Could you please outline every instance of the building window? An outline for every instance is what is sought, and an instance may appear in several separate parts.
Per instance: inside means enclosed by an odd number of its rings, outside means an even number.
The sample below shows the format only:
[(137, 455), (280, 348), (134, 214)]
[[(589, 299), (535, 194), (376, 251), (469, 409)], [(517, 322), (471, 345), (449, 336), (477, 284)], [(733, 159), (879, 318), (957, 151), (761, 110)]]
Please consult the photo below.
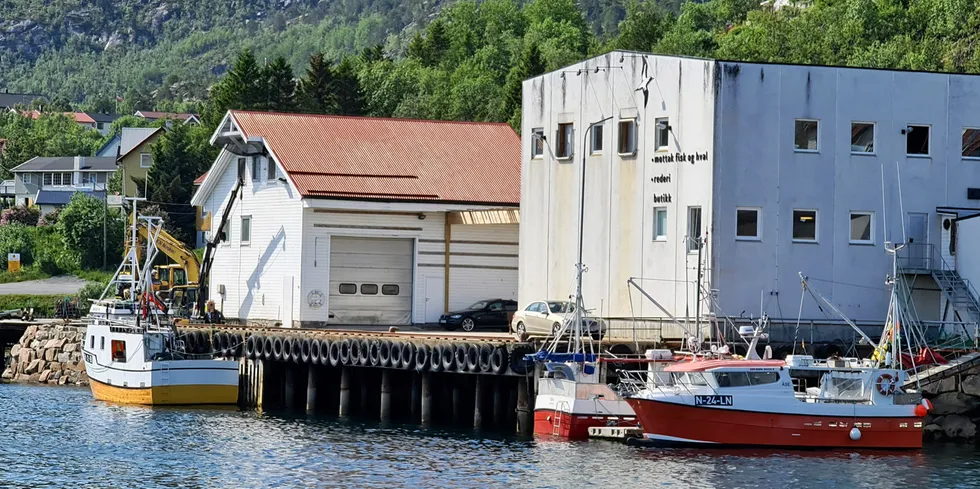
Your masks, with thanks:
[(655, 140), (656, 144), (656, 151), (664, 151), (668, 150), (668, 146), (670, 130), (669, 122), (669, 118), (659, 118), (655, 120), (656, 136)]
[(275, 163), (272, 159), (268, 158), (263, 158), (267, 166), (267, 180), (273, 181), (277, 179), (277, 168)]
[(962, 156), (965, 158), (975, 158), (980, 159), (980, 129), (976, 128), (964, 128), (962, 135)]
[(929, 156), (929, 151), (930, 127), (926, 125), (908, 125), (906, 129), (907, 155), (912, 156)]
[(384, 284), (381, 288), (382, 295), (398, 295), (400, 291), (399, 285), (395, 284)]
[(818, 152), (818, 121), (814, 120), (798, 119), (795, 122), (795, 134), (794, 143), (795, 151), (802, 152)]
[(793, 212), (793, 222), (792, 237), (794, 241), (809, 242), (817, 242), (817, 227), (816, 223), (817, 217), (817, 210), (799, 210), (795, 209)]
[(246, 166), (246, 159), (242, 157), (237, 159), (237, 163), (238, 177), (239, 180), (243, 180), (245, 178)]
[(855, 211), (850, 213), (850, 231), (849, 242), (852, 244), (873, 244), (873, 237), (872, 233), (873, 225), (873, 212), (857, 212)]
[(542, 158), (544, 154), (544, 146), (545, 142), (544, 137), (544, 128), (533, 128), (531, 135), (531, 159)]
[(688, 207), (687, 245), (687, 250), (690, 252), (699, 250), (701, 246), (701, 230), (702, 222), (701, 207), (699, 206)]
[(150, 168), (153, 162), (152, 159), (152, 154), (148, 153), (140, 153), (140, 168)]
[(27, 184), (31, 183), (31, 174), (29, 173), (24, 173), (22, 177), (22, 179), (23, 183)]
[(667, 209), (664, 207), (654, 208), (654, 241), (665, 241), (667, 236)]
[(378, 295), (378, 284), (361, 284), (360, 289), (360, 293), (363, 295)]
[(100, 130), (101, 131), (105, 129), (105, 123), (101, 122), (98, 122), (97, 125), (98, 130)]
[(257, 156), (251, 157), (252, 163), (252, 167), (251, 178), (253, 181), (257, 181), (260, 179), (261, 171), (261, 158)]
[(602, 152), (603, 142), (603, 125), (596, 125), (591, 127), (590, 142), (591, 140), (590, 149), (591, 154), (599, 154)]
[(345, 295), (352, 295), (357, 293), (357, 285), (352, 283), (340, 283), (339, 286), (339, 293)]
[(241, 245), (247, 245), (250, 241), (250, 234), (251, 216), (243, 216), (241, 219)]
[(46, 186), (51, 185), (52, 185), (53, 179), (52, 174), (50, 173), (43, 173), (42, 176), (42, 184)]
[(571, 158), (573, 153), (573, 123), (564, 123), (562, 124), (558, 124), (557, 143), (557, 158)]
[(852, 122), (851, 127), (851, 153), (858, 154), (874, 154), (875, 150), (874, 146), (875, 140), (875, 124), (863, 122)]
[(761, 211), (757, 208), (736, 208), (736, 240), (761, 240)]
[(636, 141), (636, 119), (627, 119), (619, 121), (619, 128), (618, 151), (619, 155), (635, 155), (637, 146)]

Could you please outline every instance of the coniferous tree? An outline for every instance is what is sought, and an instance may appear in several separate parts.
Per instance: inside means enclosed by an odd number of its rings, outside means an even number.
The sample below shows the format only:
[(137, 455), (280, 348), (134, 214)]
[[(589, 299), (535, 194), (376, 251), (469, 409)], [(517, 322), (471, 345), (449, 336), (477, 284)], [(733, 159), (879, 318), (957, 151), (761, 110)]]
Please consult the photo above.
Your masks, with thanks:
[(338, 104), (333, 71), (329, 62), (322, 53), (317, 53), (310, 56), (309, 66), (303, 78), (299, 80), (298, 86), (299, 96), (299, 106), (302, 112), (322, 114), (334, 114), (338, 112)]
[(351, 56), (344, 56), (341, 60), (332, 70), (334, 78), (334, 83), (337, 106), (337, 113), (344, 115), (363, 115), (365, 108), (365, 96), (358, 75), (358, 68), (356, 59)]
[(232, 68), (221, 81), (212, 86), (208, 105), (203, 112), (204, 123), (213, 128), (217, 126), (228, 110), (233, 109), (247, 110), (260, 108), (265, 104), (264, 87), (264, 79), (262, 71), (258, 65), (256, 59), (250, 50), (246, 49), (239, 54)]
[(265, 109), (270, 111), (285, 112), (293, 112), (296, 108), (295, 100), (296, 84), (293, 74), (292, 68), (284, 58), (280, 56), (262, 70), (265, 79), (266, 101)]
[(176, 124), (152, 145), (153, 164), (148, 171), (145, 186), (147, 199), (168, 213), (170, 221), (168, 228), (175, 238), (192, 245), (195, 241), (195, 213), (189, 203), (194, 190), (193, 181), (212, 163), (197, 151), (192, 132), (198, 129), (186, 124)]
[[(522, 93), (523, 81), (527, 79), (544, 73), (546, 69), (545, 65), (538, 48), (535, 44), (531, 44), (525, 51), (520, 60), (508, 73), (506, 81), (505, 106), (506, 113), (512, 117), (510, 125), (515, 126), (514, 116), (520, 112), (522, 104)], [(518, 128), (520, 123), (518, 114), (516, 122)]]

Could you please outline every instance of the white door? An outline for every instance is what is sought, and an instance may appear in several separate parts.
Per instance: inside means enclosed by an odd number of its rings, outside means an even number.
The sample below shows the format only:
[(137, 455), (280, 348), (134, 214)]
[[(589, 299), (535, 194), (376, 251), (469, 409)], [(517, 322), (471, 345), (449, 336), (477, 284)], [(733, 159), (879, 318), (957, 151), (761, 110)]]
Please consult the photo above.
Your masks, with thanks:
[(925, 269), (930, 267), (928, 260), (930, 254), (928, 248), (928, 214), (922, 213), (908, 213), (907, 240), (909, 262), (908, 267), (916, 269)]
[(440, 277), (427, 277), (425, 281), (425, 315), (424, 319), (426, 323), (434, 323), (438, 322), (439, 318), (445, 311), (445, 300), (444, 279)]
[(390, 325), (411, 323), (413, 283), (414, 239), (404, 239), (345, 237), (333, 236), (330, 241), (330, 278), (329, 311), (333, 316), (329, 322), (341, 324), (385, 324)]
[(283, 327), (289, 328), (293, 327), (293, 295), (294, 277), (290, 276), (283, 276), (282, 289), (281, 317)]

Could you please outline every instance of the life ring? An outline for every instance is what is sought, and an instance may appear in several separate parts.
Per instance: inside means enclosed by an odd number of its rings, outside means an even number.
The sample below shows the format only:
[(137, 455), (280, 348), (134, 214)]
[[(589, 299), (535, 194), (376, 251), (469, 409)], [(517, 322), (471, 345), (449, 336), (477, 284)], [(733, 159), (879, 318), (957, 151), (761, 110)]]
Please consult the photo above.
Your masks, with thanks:
[(879, 393), (884, 396), (893, 395), (896, 389), (895, 381), (895, 377), (888, 373), (883, 373), (875, 380), (875, 385)]

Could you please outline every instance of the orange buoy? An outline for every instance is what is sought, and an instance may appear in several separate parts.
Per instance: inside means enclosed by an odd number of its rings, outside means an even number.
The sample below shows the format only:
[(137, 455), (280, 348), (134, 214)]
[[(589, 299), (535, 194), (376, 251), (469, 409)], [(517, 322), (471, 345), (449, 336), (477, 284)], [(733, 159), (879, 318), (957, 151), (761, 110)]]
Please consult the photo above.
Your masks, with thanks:
[(928, 409), (923, 405), (919, 404), (915, 406), (914, 410), (914, 414), (918, 417), (924, 417), (928, 413)]

